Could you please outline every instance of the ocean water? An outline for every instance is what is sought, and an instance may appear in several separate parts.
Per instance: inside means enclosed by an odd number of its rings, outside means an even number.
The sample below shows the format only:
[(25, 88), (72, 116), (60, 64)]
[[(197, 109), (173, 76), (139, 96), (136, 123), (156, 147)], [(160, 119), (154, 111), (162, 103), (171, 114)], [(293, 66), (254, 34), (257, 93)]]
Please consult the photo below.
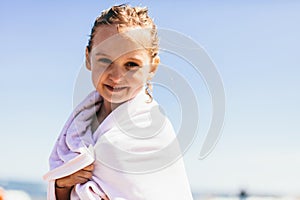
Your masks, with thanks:
[(38, 182), (20, 181), (4, 180), (0, 180), (0, 187), (4, 189), (5, 190), (11, 191), (14, 190), (18, 191), (22, 191), (28, 194), (31, 198), (31, 200), (46, 200), (46, 184), (45, 184), (42, 182)]
[[(0, 180), (0, 187), (8, 191), (13, 191), (13, 190), (25, 192), (25, 193), (29, 195), (31, 200), (46, 200), (46, 192), (47, 186), (45, 183), (41, 182), (18, 181), (4, 180)], [(216, 193), (214, 194), (202, 193), (194, 192), (193, 195), (194, 200), (300, 200), (300, 197), (282, 196), (270, 195), (249, 195), (245, 192), (246, 193), (238, 193), (235, 195), (220, 194)], [(19, 200), (14, 198), (13, 198), (15, 200)]]

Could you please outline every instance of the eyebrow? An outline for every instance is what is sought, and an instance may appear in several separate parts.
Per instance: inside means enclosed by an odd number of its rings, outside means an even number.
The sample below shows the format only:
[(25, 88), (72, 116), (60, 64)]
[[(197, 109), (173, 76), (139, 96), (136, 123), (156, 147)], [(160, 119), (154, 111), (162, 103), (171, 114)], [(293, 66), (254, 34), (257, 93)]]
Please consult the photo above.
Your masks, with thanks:
[(133, 59), (134, 60), (141, 61), (144, 59), (138, 55), (133, 55), (127, 58), (129, 59)]
[(110, 56), (106, 54), (101, 52), (97, 52), (99, 53), (96, 53), (96, 55), (108, 56), (108, 57)]
[[(126, 59), (129, 59), (141, 62), (142, 59), (138, 56), (131, 56)], [(100, 56), (98, 55), (102, 56), (111, 57), (109, 55), (101, 52), (99, 52), (94, 55)]]
[(131, 60), (132, 60), (136, 62), (140, 62), (138, 63), (142, 62), (142, 60), (138, 58), (132, 57), (130, 57), (126, 59)]

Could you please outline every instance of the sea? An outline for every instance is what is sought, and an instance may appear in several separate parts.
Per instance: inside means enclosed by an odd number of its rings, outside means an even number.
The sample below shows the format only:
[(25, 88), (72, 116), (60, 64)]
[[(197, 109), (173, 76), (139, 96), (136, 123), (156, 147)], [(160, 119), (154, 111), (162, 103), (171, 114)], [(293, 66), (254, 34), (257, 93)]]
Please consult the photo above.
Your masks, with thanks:
[[(2, 188), (6, 191), (10, 191), (12, 193), (16, 192), (14, 193), (19, 194), (17, 193), (25, 194), (26, 198), (23, 199), (38, 200), (46, 200), (46, 193), (47, 187), (46, 183), (42, 182), (23, 181), (1, 180), (0, 181), (0, 188)], [(245, 191), (241, 191), (233, 195), (216, 193), (212, 194), (205, 193), (193, 192), (193, 199), (196, 200), (300, 200), (300, 197), (290, 196), (266, 195), (250, 195)], [(22, 199), (12, 198), (7, 199), (10, 200), (20, 200)]]
[(31, 197), (29, 198), (32, 200), (45, 200), (47, 199), (46, 196), (47, 185), (45, 183), (41, 182), (20, 181), (4, 180), (0, 180), (0, 187), (4, 189), (4, 191), (8, 191), (11, 193), (15, 192), (16, 193), (20, 191), (21, 191)]

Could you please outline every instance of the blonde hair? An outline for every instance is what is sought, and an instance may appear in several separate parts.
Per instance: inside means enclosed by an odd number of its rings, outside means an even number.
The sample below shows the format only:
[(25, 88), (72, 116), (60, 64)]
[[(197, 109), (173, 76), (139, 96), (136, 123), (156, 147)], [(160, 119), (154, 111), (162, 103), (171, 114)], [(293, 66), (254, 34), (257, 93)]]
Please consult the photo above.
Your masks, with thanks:
[(155, 57), (158, 53), (159, 44), (158, 43), (157, 28), (152, 19), (148, 15), (148, 9), (145, 7), (132, 7), (126, 4), (122, 4), (120, 5), (114, 6), (109, 9), (103, 11), (100, 16), (97, 17), (95, 21), (91, 31), (90, 38), (87, 45), (88, 51), (91, 51), (93, 43), (93, 39), (95, 35), (95, 31), (98, 26), (103, 25), (109, 25), (113, 24), (119, 27), (130, 27), (138, 26), (144, 28), (150, 28), (151, 40), (151, 46), (149, 50), (152, 57)]

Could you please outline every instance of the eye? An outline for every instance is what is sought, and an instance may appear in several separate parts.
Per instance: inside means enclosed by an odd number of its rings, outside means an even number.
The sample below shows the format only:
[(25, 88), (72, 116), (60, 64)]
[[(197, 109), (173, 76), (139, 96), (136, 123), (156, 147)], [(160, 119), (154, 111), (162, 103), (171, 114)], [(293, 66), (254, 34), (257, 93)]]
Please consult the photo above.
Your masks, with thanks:
[(112, 62), (110, 59), (106, 58), (100, 58), (98, 61), (105, 64), (109, 64), (109, 66)]
[(131, 68), (140, 67), (138, 66), (140, 65), (135, 62), (127, 62), (125, 65), (126, 67)]

